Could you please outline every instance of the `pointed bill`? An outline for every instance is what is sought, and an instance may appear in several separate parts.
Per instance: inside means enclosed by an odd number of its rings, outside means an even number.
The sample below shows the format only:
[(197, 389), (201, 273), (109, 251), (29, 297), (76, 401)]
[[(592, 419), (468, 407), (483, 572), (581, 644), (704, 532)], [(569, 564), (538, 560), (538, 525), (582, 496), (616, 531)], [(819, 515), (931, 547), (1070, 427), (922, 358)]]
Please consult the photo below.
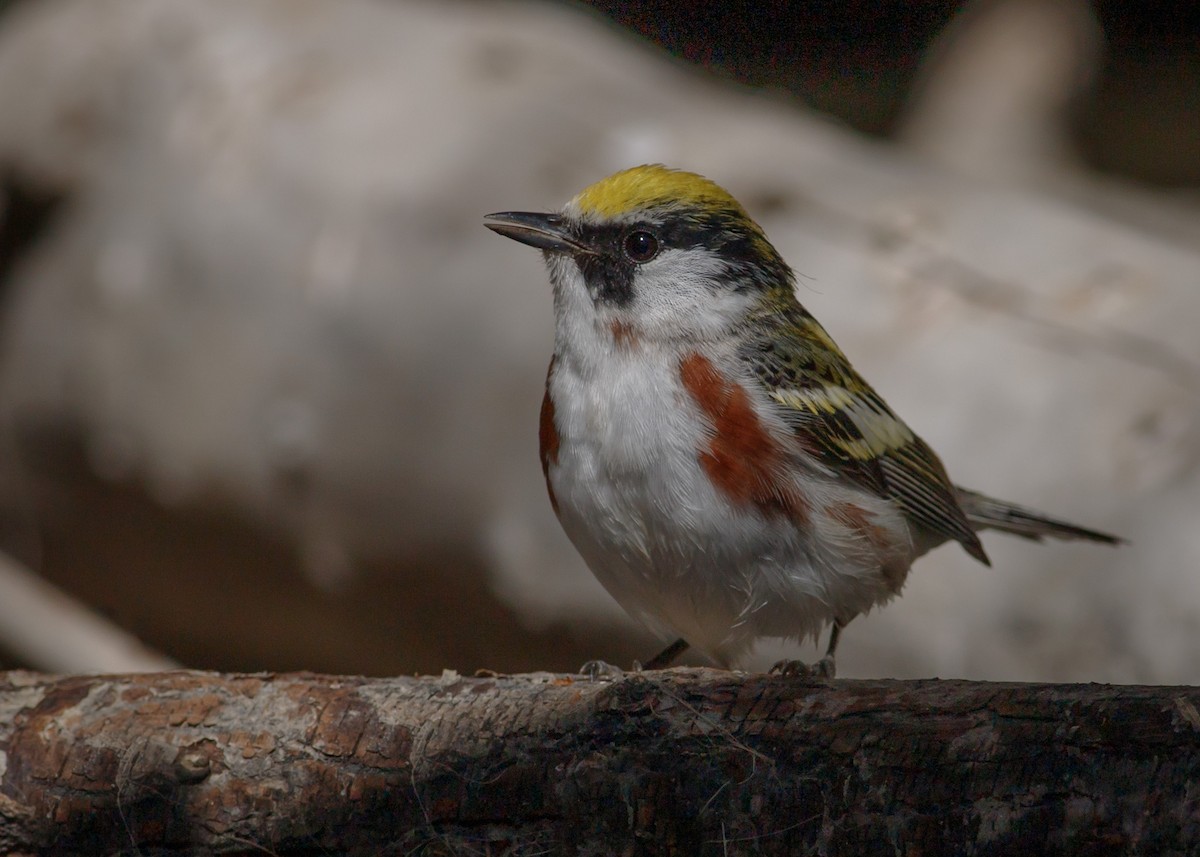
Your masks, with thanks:
[(595, 250), (570, 235), (561, 215), (552, 213), (522, 212), (500, 212), (486, 215), (484, 225), (496, 233), (533, 247), (547, 251), (574, 254), (594, 254)]

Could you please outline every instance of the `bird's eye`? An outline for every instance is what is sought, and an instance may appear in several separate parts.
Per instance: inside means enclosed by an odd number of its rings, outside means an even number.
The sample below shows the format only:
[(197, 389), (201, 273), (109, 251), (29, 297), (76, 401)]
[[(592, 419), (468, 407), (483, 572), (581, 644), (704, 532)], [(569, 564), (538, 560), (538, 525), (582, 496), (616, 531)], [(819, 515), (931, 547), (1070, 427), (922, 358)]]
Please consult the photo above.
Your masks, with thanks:
[(646, 263), (655, 257), (659, 250), (659, 242), (653, 234), (644, 230), (637, 230), (627, 235), (624, 241), (624, 250), (629, 259), (636, 263)]

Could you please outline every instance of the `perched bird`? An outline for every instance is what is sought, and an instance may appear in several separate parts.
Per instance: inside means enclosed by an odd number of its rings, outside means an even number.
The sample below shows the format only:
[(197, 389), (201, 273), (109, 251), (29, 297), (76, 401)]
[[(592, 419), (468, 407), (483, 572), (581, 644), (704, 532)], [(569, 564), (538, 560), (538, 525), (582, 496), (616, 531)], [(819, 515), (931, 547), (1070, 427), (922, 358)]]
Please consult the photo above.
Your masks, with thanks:
[[(938, 457), (860, 376), (830, 336), (795, 298), (793, 273), (759, 227), (728, 192), (701, 176), (652, 164), (623, 170), (585, 189), (557, 213), (502, 212), (486, 216), (487, 228), (543, 251), (553, 289), (556, 330), (540, 421), (541, 461), (552, 505), (567, 535), (605, 588), (630, 614), (667, 639), (679, 638), (645, 667), (664, 667), (691, 644), (720, 665), (735, 663), (759, 638), (815, 638), (832, 623), (828, 650), (813, 672), (832, 677), (839, 634), (848, 621), (899, 594), (914, 560), (945, 541), (957, 541), (974, 559), (989, 564), (977, 531), (990, 528), (1036, 540), (1046, 537), (1116, 543), (1118, 539), (953, 485)], [(808, 671), (791, 660), (775, 665), (786, 673)]]

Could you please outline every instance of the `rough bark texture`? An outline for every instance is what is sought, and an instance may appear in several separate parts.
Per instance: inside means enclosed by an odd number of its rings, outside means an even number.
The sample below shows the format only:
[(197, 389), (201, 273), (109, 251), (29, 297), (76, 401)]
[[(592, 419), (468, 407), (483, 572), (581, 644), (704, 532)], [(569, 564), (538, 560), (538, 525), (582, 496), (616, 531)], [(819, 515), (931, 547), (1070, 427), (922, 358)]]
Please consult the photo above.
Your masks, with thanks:
[(579, 854), (875, 854), (1192, 853), (1200, 839), (1200, 690), (1192, 688), (996, 684), (950, 681), (838, 681), (830, 683), (702, 670), (675, 670), (595, 682), (557, 675), (372, 679), (301, 674), (227, 675), (187, 672), (145, 675), (60, 678), (22, 673), (0, 674), (0, 851), (7, 853), (262, 851), (270, 853)]

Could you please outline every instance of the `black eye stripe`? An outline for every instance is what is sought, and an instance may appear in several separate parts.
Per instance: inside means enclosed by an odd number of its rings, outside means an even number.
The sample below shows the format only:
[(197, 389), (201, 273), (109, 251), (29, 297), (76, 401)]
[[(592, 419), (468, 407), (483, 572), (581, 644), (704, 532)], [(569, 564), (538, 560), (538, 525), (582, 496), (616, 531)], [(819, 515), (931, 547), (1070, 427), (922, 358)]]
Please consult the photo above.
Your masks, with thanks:
[[(701, 247), (716, 255), (724, 264), (726, 275), (714, 281), (714, 285), (741, 291), (771, 288), (780, 283), (791, 284), (792, 272), (762, 235), (739, 210), (719, 209), (701, 211), (681, 209), (661, 212), (637, 221), (594, 223), (577, 221), (572, 224), (572, 233), (577, 240), (593, 249), (594, 253), (576, 255), (576, 262), (596, 298), (617, 305), (627, 305), (633, 298), (637, 268), (658, 256), (665, 249), (689, 250)], [(639, 232), (653, 240), (653, 249), (648, 241)]]
[(584, 224), (576, 228), (577, 237), (592, 244), (603, 252), (625, 255), (628, 251), (627, 241), (639, 233), (646, 233), (656, 241), (660, 252), (665, 248), (685, 249), (699, 247), (722, 253), (741, 254), (744, 250), (742, 245), (750, 243), (750, 235), (743, 226), (744, 220), (735, 212), (718, 209), (701, 213), (689, 213), (624, 223)]

